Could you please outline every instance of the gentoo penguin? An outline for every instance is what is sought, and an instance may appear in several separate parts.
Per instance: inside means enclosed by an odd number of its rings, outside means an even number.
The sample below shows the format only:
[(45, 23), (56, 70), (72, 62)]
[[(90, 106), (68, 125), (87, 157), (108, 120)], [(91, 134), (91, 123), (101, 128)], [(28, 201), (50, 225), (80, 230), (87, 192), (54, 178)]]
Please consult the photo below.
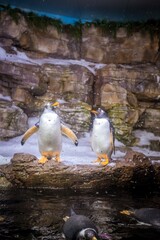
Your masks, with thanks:
[(138, 221), (152, 225), (154, 227), (158, 227), (159, 229), (160, 225), (160, 209), (154, 208), (139, 208), (141, 209), (130, 210), (132, 211), (128, 210), (124, 210), (119, 213), (133, 217), (135, 217)]
[(98, 235), (98, 230), (94, 223), (87, 217), (83, 215), (77, 215), (72, 209), (71, 211), (71, 215), (70, 217), (66, 217), (64, 218), (65, 222), (63, 226), (63, 233), (66, 239), (67, 240), (79, 240), (83, 239), (88, 240), (98, 240), (100, 239)]
[(115, 140), (114, 133), (114, 129), (106, 112), (104, 111), (100, 108), (99, 107), (97, 111), (91, 110), (91, 112), (95, 114), (95, 117), (93, 121), (93, 124), (91, 132), (91, 147), (98, 157), (96, 161), (101, 163), (103, 165), (107, 165), (109, 162), (111, 158), (112, 153), (114, 150), (114, 144)]
[(42, 156), (39, 160), (39, 163), (43, 164), (50, 159), (54, 157), (57, 162), (61, 161), (60, 160), (60, 154), (62, 147), (62, 134), (66, 135), (69, 138), (73, 141), (76, 146), (78, 145), (78, 140), (76, 136), (71, 129), (70, 129), (63, 124), (61, 122), (59, 117), (55, 111), (53, 110), (59, 105), (57, 102), (53, 104), (52, 105), (48, 103), (45, 107), (45, 108), (39, 120), (34, 126), (27, 130), (23, 137), (21, 141), (22, 146), (30, 136), (36, 132), (37, 132), (38, 138), (38, 142), (39, 150)]

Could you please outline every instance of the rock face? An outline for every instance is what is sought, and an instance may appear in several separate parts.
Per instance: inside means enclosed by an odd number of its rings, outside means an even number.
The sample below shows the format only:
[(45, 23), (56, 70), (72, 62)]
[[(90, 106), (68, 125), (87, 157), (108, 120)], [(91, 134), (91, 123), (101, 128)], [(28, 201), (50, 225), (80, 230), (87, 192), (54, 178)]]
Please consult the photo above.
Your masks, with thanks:
[(125, 189), (133, 189), (142, 187), (147, 189), (151, 187), (156, 186), (160, 183), (160, 179), (157, 173), (158, 167), (155, 168), (150, 161), (145, 155), (136, 152), (130, 151), (126, 154), (124, 161), (116, 161), (116, 164), (110, 164), (105, 167), (94, 165), (77, 165), (67, 166), (63, 163), (57, 163), (52, 160), (48, 161), (45, 165), (38, 164), (38, 160), (35, 156), (27, 154), (15, 154), (12, 160), (10, 165), (5, 165), (0, 168), (1, 173), (7, 180), (10, 183), (14, 186), (22, 187), (55, 188), (78, 190), (87, 191), (87, 192), (94, 191), (92, 192), (103, 190), (120, 188)]
[(159, 40), (155, 35), (152, 39), (149, 33), (144, 35), (140, 32), (136, 32), (132, 35), (128, 36), (126, 29), (120, 27), (117, 32), (115, 37), (113, 37), (96, 28), (93, 25), (89, 28), (85, 27), (83, 32), (82, 39), (82, 57), (90, 61), (107, 63), (107, 64), (111, 63), (118, 64), (122, 63), (123, 64), (128, 64), (148, 62), (154, 62), (155, 57), (157, 53)]
[[(108, 65), (99, 71), (99, 82), (97, 82), (96, 91), (97, 94), (95, 94), (96, 98), (95, 102), (100, 105), (107, 109), (110, 115), (115, 126), (117, 132), (117, 136), (124, 141), (128, 141), (133, 129), (138, 122), (143, 116), (143, 124), (141, 124), (141, 128), (147, 129), (153, 132), (160, 133), (160, 129), (157, 124), (155, 124), (158, 120), (160, 115), (159, 108), (159, 91), (160, 89), (159, 80), (160, 73), (159, 68), (150, 64), (129, 66), (121, 65), (115, 65), (111, 64), (113, 65)], [(153, 115), (157, 116), (153, 121)], [(101, 92), (100, 96), (99, 97), (98, 92)], [(134, 139), (130, 138), (130, 142)], [(152, 114), (152, 120), (150, 119)]]
[(0, 100), (0, 138), (2, 139), (6, 139), (6, 140), (10, 138), (15, 137), (19, 135), (23, 134), (23, 132), (27, 130), (27, 116), (23, 111), (23, 110), (18, 107), (14, 105), (9, 101), (4, 100)]
[[(160, 95), (160, 76), (159, 39), (156, 31), (151, 37), (149, 32), (142, 33), (142, 31), (134, 30), (129, 36), (125, 28), (118, 28), (115, 37), (92, 24), (88, 27), (87, 25), (82, 26), (81, 36), (76, 38), (67, 30), (60, 31), (54, 26), (48, 25), (44, 28), (38, 28), (28, 22), (26, 17), (22, 13), (18, 13), (16, 20), (6, 11), (2, 11), (0, 21), (0, 93), (4, 96), (10, 96), (12, 102), (26, 113), (28, 117), (39, 114), (46, 102), (53, 102), (59, 99), (63, 100), (62, 107), (60, 113), (62, 117), (76, 132), (81, 133), (88, 131), (90, 122), (90, 113), (86, 111), (85, 105), (89, 107), (96, 106), (102, 106), (108, 113), (116, 130), (116, 137), (120, 140), (129, 145), (133, 144), (136, 141), (132, 135), (134, 129), (148, 130), (160, 136), (160, 130), (159, 122), (160, 116), (160, 107), (159, 103)], [(6, 131), (1, 131), (1, 138), (6, 137)], [(17, 131), (17, 135), (26, 129), (26, 125), (23, 121), (25, 125), (23, 129)]]

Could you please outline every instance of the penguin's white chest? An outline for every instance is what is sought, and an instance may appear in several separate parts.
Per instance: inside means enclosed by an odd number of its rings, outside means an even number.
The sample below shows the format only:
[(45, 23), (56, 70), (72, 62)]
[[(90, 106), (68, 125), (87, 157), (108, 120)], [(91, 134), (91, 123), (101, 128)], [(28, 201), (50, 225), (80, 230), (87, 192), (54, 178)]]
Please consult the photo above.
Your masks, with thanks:
[(38, 134), (38, 139), (39, 149), (42, 155), (42, 152), (53, 151), (55, 151), (60, 152), (62, 147), (62, 140), (61, 129), (61, 125), (59, 117), (57, 114), (51, 111), (49, 112), (43, 113), (40, 119)]
[(97, 154), (106, 154), (108, 151), (110, 147), (110, 127), (109, 123), (107, 119), (99, 118), (98, 120), (98, 118), (94, 120), (92, 133), (91, 138), (91, 144), (93, 151)]

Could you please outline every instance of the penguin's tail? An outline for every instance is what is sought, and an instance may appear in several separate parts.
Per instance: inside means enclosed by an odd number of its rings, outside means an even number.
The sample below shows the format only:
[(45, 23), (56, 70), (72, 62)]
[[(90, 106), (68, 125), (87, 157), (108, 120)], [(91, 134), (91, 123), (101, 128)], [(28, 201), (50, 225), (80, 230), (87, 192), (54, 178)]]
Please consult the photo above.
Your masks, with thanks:
[(75, 211), (74, 211), (72, 207), (70, 210), (70, 216), (76, 215)]

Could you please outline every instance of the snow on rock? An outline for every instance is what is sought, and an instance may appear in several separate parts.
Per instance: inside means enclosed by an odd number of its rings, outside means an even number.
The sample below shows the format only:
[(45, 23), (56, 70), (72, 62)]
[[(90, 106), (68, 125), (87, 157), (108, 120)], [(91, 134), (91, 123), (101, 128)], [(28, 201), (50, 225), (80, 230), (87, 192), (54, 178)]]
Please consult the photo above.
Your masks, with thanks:
[(0, 93), (0, 100), (12, 101), (11, 97), (9, 96), (5, 96)]
[(41, 65), (45, 64), (62, 65), (79, 65), (84, 67), (94, 74), (95, 74), (98, 69), (102, 68), (107, 65), (105, 64), (98, 64), (91, 62), (86, 61), (83, 59), (79, 60), (65, 59), (45, 58), (41, 59), (32, 59), (30, 58), (23, 52), (18, 51), (14, 46), (14, 51), (16, 51), (16, 54), (8, 54), (1, 46), (0, 48), (0, 60), (5, 60), (5, 61), (22, 63), (27, 64)]
[[(68, 165), (79, 164), (99, 164), (94, 162), (95, 161), (97, 157), (93, 151), (92, 151), (90, 143), (90, 135), (88, 132), (84, 137), (79, 139), (79, 145), (76, 147), (68, 138), (64, 137), (63, 138), (63, 142), (61, 155), (61, 159), (64, 163)], [(41, 156), (38, 149), (37, 136), (36, 132), (29, 138), (23, 146), (22, 147), (21, 142), (22, 136), (20, 136), (13, 138), (8, 141), (0, 141), (0, 153), (1, 157), (0, 160), (0, 164), (4, 164), (4, 159), (8, 159), (7, 160), (8, 163), (15, 153), (28, 153), (34, 155), (38, 158)], [(32, 117), (31, 119), (30, 117), (28, 123), (29, 127), (33, 126), (34, 124), (38, 122), (38, 118), (36, 117)], [(116, 152), (115, 156), (113, 153), (113, 158), (115, 161), (115, 159), (124, 157), (125, 153), (124, 152), (116, 151)], [(116, 141), (118, 145), (121, 145), (120, 142)]]
[[(90, 143), (90, 135), (88, 132), (84, 137), (79, 139), (79, 145), (76, 147), (68, 138), (64, 137), (63, 138), (63, 142), (61, 155), (61, 159), (64, 163), (68, 165), (81, 164), (93, 164), (91, 165), (99, 164), (94, 162), (95, 159), (96, 161), (96, 156), (94, 152), (92, 151)], [(28, 153), (34, 155), (38, 158), (41, 156), (38, 149), (37, 137), (36, 133), (29, 138), (23, 146), (21, 144), (21, 140), (22, 136), (17, 137), (13, 138), (8, 141), (0, 141), (0, 164), (9, 163), (11, 158), (12, 158), (15, 153)], [(139, 146), (138, 146), (131, 148), (135, 151), (140, 152), (144, 154), (149, 157), (150, 156), (159, 156), (160, 158), (160, 152), (155, 152), (145, 148), (142, 148), (141, 145), (148, 143), (150, 139), (156, 139), (158, 138), (151, 133), (149, 133), (141, 131), (136, 131), (135, 133), (137, 137), (139, 136), (141, 140)], [(124, 144), (123, 144), (117, 140), (115, 142), (115, 146), (118, 148), (115, 153), (112, 154), (112, 158), (114, 161), (118, 159), (119, 160), (123, 159), (126, 153)], [(38, 123), (38, 119), (37, 117), (33, 117), (28, 120), (29, 127), (33, 126), (37, 121)], [(122, 152), (119, 148), (123, 148)]]

